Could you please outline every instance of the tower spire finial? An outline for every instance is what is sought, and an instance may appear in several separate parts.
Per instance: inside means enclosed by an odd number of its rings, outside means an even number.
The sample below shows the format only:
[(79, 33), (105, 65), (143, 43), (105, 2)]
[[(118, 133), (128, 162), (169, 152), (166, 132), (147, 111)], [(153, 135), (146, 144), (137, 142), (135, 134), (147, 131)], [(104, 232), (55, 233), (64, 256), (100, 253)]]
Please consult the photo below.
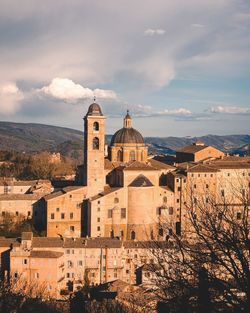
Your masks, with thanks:
[(96, 96), (94, 94), (94, 100), (93, 98), (95, 104), (96, 100)]

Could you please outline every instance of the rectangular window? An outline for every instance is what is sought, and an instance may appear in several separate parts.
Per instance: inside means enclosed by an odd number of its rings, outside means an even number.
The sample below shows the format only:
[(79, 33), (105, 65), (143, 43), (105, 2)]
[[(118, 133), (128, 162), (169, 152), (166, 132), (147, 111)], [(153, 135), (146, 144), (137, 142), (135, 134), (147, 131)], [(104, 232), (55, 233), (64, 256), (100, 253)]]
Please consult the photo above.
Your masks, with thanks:
[(100, 217), (98, 217), (97, 220), (97, 222), (100, 222)]
[(19, 216), (19, 212), (17, 210), (16, 212), (16, 216)]
[(241, 218), (241, 212), (237, 212), (237, 220), (240, 220)]
[(97, 231), (100, 231), (100, 226), (98, 226), (97, 229)]
[(112, 218), (112, 209), (109, 209), (108, 212), (108, 218)]
[(207, 183), (206, 186), (207, 190), (209, 187), (209, 185)]
[(38, 279), (39, 277), (39, 273), (34, 273), (35, 278)]
[(70, 213), (70, 219), (73, 219), (73, 213)]
[(66, 251), (66, 254), (70, 254), (70, 250), (68, 248)]
[(70, 273), (67, 273), (66, 276), (68, 278), (70, 278)]
[(74, 226), (70, 226), (70, 231), (74, 232), (73, 231), (75, 230)]
[(53, 213), (51, 213), (51, 219), (54, 219), (55, 218), (55, 214)]
[(194, 186), (195, 190), (197, 186), (195, 183)]
[(26, 266), (28, 264), (28, 260), (26, 259), (24, 259), (23, 262)]
[(178, 187), (177, 190), (180, 191), (181, 191), (181, 187)]
[(176, 202), (179, 203), (181, 201), (178, 199), (176, 199)]
[(225, 195), (224, 189), (221, 189), (221, 196), (224, 197)]
[(79, 262), (78, 260), (78, 265), (81, 266), (83, 265), (83, 263), (81, 259)]
[(60, 208), (56, 208), (56, 212), (59, 212), (60, 210)]
[(2, 211), (2, 215), (4, 218), (5, 215), (5, 211)]
[(121, 208), (121, 218), (126, 218), (126, 208)]
[(65, 217), (65, 213), (61, 213), (61, 219), (64, 219)]
[(97, 211), (100, 212), (100, 207), (99, 208), (98, 206)]
[(169, 215), (173, 215), (173, 207), (169, 207)]

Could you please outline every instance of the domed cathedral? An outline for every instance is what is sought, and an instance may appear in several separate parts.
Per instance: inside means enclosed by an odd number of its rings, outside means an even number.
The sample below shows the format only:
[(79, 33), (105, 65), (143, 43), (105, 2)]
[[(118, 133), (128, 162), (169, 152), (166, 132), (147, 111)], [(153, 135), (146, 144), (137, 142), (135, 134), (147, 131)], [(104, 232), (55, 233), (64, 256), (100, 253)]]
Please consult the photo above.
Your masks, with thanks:
[(145, 144), (143, 137), (136, 129), (132, 128), (132, 119), (128, 110), (124, 119), (123, 128), (119, 129), (112, 137), (109, 149), (109, 158), (111, 162), (122, 162), (127, 163), (125, 162), (135, 161), (146, 162), (148, 157), (148, 150)]
[(132, 119), (128, 111), (123, 122), (123, 127), (112, 136), (111, 142), (108, 148), (108, 158), (104, 157), (105, 145), (105, 118), (99, 105), (94, 102), (89, 108), (84, 120), (84, 163), (83, 180), (87, 190), (85, 211), (83, 224), (86, 226), (84, 234), (93, 237), (119, 237), (125, 240), (137, 240), (164, 239), (167, 235), (159, 231), (160, 221), (163, 215), (159, 214), (160, 210), (173, 202), (173, 192), (168, 189), (166, 185), (162, 184), (162, 178), (166, 176), (168, 172), (175, 168), (148, 157), (148, 150), (143, 137), (137, 130), (132, 127)]

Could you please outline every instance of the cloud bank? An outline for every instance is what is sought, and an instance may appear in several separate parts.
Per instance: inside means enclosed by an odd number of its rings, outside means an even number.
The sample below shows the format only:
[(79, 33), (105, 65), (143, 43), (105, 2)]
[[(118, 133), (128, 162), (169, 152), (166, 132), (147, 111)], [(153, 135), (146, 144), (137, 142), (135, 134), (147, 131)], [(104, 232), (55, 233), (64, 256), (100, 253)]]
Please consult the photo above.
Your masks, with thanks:
[(58, 78), (58, 77), (53, 79), (49, 85), (42, 87), (39, 91), (44, 93), (55, 98), (66, 101), (73, 102), (80, 99), (90, 99), (95, 97), (99, 99), (117, 99), (117, 96), (115, 92), (111, 90), (96, 89), (92, 90), (74, 82), (70, 79), (66, 78)]
[(231, 106), (216, 106), (211, 108), (211, 112), (214, 113), (235, 114), (250, 114), (250, 108), (245, 107)]

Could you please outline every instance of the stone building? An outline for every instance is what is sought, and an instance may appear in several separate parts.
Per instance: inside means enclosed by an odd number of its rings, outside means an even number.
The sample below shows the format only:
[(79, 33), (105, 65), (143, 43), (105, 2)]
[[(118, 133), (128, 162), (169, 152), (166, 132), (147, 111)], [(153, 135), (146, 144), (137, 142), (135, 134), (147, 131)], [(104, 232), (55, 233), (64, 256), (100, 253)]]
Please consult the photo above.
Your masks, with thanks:
[[(86, 236), (95, 237), (118, 237), (124, 240), (129, 239), (145, 240), (156, 238), (163, 239), (168, 235), (159, 231), (160, 219), (159, 212), (162, 207), (172, 206), (174, 196), (172, 191), (166, 186), (167, 173), (175, 169), (174, 167), (150, 158), (142, 135), (132, 127), (132, 119), (128, 111), (124, 119), (123, 127), (114, 134), (108, 149), (108, 157), (105, 159), (105, 118), (100, 107), (97, 103), (92, 103), (84, 119), (84, 164), (77, 176), (77, 184), (85, 187), (75, 187), (77, 191), (70, 193), (62, 191), (45, 197), (47, 208), (47, 220), (48, 236), (55, 236), (59, 235), (74, 237)], [(82, 210), (76, 208), (74, 203), (82, 200)], [(68, 212), (63, 215), (55, 214), (56, 210)], [(71, 216), (77, 216), (76, 224), (73, 225)]]
[(46, 215), (44, 203), (43, 196), (51, 193), (53, 189), (50, 181), (46, 180), (19, 181), (12, 178), (10, 179), (4, 179), (0, 181), (0, 222), (6, 221), (7, 222), (19, 222), (26, 219), (32, 219), (34, 224), (37, 225), (39, 230), (46, 229)]
[[(28, 292), (31, 288), (34, 295), (43, 293), (44, 298), (50, 296), (58, 299), (81, 286), (88, 281), (91, 286), (117, 280), (121, 280), (129, 284), (134, 285), (137, 281), (136, 270), (144, 264), (151, 264), (155, 261), (150, 249), (155, 248), (155, 243), (148, 241), (123, 241), (116, 238), (76, 238), (34, 237), (31, 232), (22, 233), (21, 239), (12, 239), (0, 238), (0, 250), (4, 256), (1, 271), (3, 274), (3, 279), (8, 277), (15, 283), (14, 288), (21, 289)], [(167, 244), (162, 241), (162, 245), (158, 244), (158, 248)]]
[(178, 163), (185, 162), (198, 162), (210, 159), (214, 159), (223, 157), (224, 153), (221, 151), (211, 146), (206, 146), (203, 142), (199, 141), (198, 141), (190, 145), (181, 148), (176, 151), (176, 159)]

